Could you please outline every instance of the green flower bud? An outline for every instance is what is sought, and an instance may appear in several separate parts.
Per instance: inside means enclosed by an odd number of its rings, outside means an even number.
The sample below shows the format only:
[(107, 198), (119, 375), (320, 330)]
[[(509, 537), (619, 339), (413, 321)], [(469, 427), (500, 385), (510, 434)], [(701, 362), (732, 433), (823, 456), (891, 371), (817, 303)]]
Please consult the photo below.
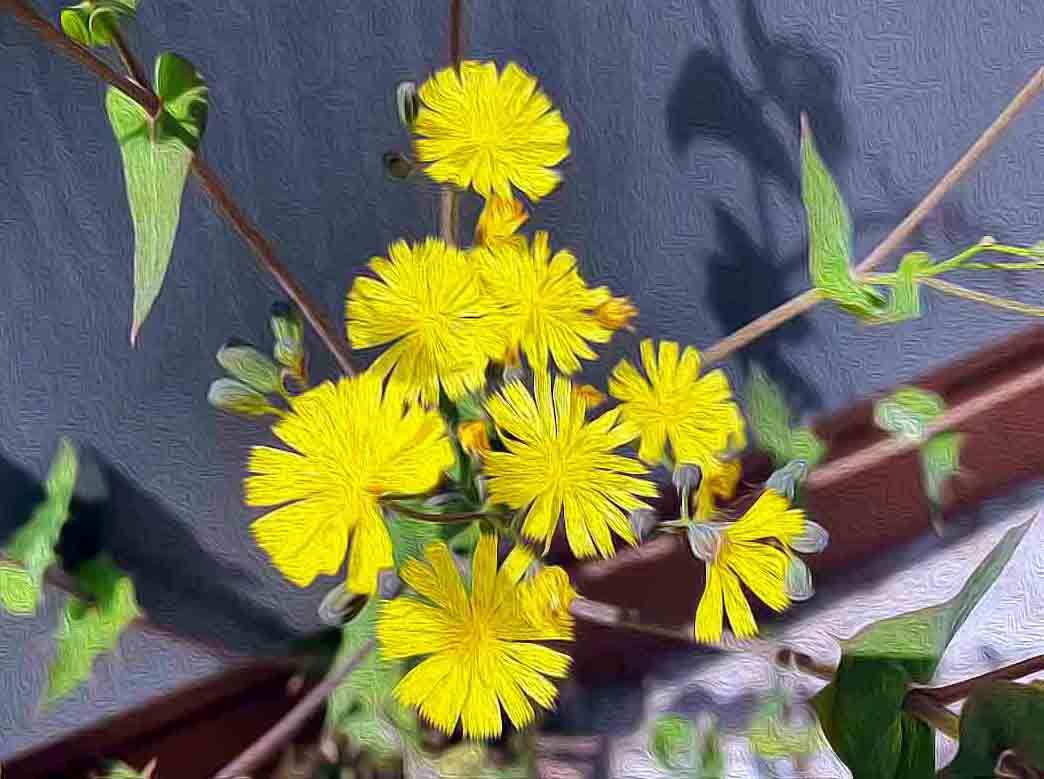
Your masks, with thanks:
[(221, 348), (217, 354), (217, 362), (233, 377), (261, 393), (277, 393), (283, 390), (280, 368), (266, 355), (249, 345), (230, 342)]
[(270, 404), (269, 400), (263, 395), (250, 387), (234, 379), (223, 378), (217, 380), (212, 383), (208, 393), (208, 402), (214, 407), (227, 412), (245, 416), (263, 416), (272, 414), (281, 415), (281, 411)]

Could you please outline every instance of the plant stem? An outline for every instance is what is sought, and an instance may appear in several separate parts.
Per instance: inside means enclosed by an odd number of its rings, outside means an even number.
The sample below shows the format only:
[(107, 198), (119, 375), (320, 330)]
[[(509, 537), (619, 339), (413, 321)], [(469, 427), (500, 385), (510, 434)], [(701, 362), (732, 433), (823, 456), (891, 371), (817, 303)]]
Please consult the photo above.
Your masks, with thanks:
[[(449, 245), (454, 246), (458, 245), (459, 199), (459, 193), (451, 186), (445, 186), (440, 194), (439, 228), (442, 239)], [(462, 0), (450, 0), (449, 15), (449, 62), (459, 72), (462, 58), (463, 40), (463, 17)]]
[(0, 8), (7, 7), (24, 24), (39, 34), (47, 44), (78, 62), (100, 79), (118, 89), (141, 105), (153, 116), (159, 112), (160, 101), (154, 93), (120, 74), (86, 48), (71, 39), (53, 25), (24, 0), (0, 0)]
[(142, 66), (133, 54), (128, 45), (118, 24), (113, 22), (111, 33), (112, 43), (128, 73), (135, 82), (145, 89), (150, 89), (149, 81)]
[(993, 306), (1001, 309), (1032, 316), (1044, 317), (1044, 308), (1038, 307), (979, 291), (971, 290), (943, 279), (927, 277), (922, 280), (924, 284), (956, 297)]
[(697, 643), (692, 631), (649, 624), (640, 622), (634, 612), (615, 605), (589, 599), (578, 595), (573, 600), (569, 609), (570, 614), (576, 619), (601, 626), (632, 631), (658, 637), (676, 640), (691, 644)]
[(493, 517), (494, 516), (485, 511), (438, 514), (426, 512), (408, 507), (396, 501), (382, 501), (382, 505), (399, 514), (422, 521), (434, 523), (457, 523)]
[(776, 663), (786, 667), (792, 667), (797, 670), (825, 681), (831, 681), (834, 677), (836, 668), (817, 661), (808, 655), (789, 648), (783, 648), (776, 653)]
[(959, 738), (959, 718), (942, 704), (918, 691), (910, 691), (904, 700), (903, 709), (908, 713), (954, 740)]
[(918, 688), (917, 692), (926, 696), (939, 703), (952, 703), (966, 698), (975, 686), (984, 682), (999, 680), (1013, 680), (1044, 671), (1044, 655), (1038, 655), (1011, 665), (1007, 666), (949, 685), (930, 688)]
[[(287, 268), (278, 258), (271, 244), (242, 210), (203, 158), (198, 153), (193, 156), (192, 170), (217, 209), (250, 247), (260, 265), (273, 276), (282, 289), (301, 310), (303, 314), (346, 375), (352, 375), (353, 371), (348, 343), (338, 336), (314, 301), (292, 276)], [(119, 74), (87, 49), (74, 42), (44, 18), (23, 0), (0, 0), (0, 8), (9, 7), (19, 20), (34, 30), (53, 48), (77, 61), (102, 80), (121, 91), (155, 116), (160, 107), (159, 98), (151, 89)], [(144, 78), (144, 73), (124, 42), (119, 53), (135, 78)]]
[(213, 779), (250, 779), (254, 771), (267, 763), (283, 745), (290, 741), (303, 726), (319, 711), (328, 696), (334, 692), (339, 685), (375, 648), (375, 644), (371, 639), (353, 655), (332, 667), (323, 679), (280, 720), (260, 738), (218, 772)]
[[(959, 160), (891, 233), (871, 251), (855, 269), (857, 273), (867, 272), (878, 266), (900, 246), (947, 193), (977, 163), (1004, 132), (1011, 123), (1044, 89), (1044, 67), (1041, 67), (994, 121)], [(756, 319), (702, 352), (703, 364), (708, 365), (721, 360), (783, 324), (790, 319), (813, 308), (822, 298), (816, 289), (804, 292)]]

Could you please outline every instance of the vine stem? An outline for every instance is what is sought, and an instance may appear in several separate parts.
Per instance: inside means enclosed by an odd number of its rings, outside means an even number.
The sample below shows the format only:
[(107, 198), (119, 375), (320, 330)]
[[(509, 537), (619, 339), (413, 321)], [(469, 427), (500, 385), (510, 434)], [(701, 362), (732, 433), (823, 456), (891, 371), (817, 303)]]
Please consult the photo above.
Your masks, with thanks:
[[(313, 299), (296, 280), (276, 254), (272, 245), (256, 225), (249, 219), (207, 162), (198, 153), (193, 156), (192, 171), (218, 211), (249, 246), (258, 262), (274, 279), (297, 306), (336, 361), (342, 372), (348, 376), (354, 373), (349, 346), (335, 331)], [(140, 104), (154, 117), (162, 104), (155, 92), (144, 83), (137, 83), (136, 78), (144, 79), (144, 73), (121, 37), (118, 50), (134, 77), (130, 78), (121, 75), (87, 49), (66, 36), (24, 0), (0, 0), (0, 8), (9, 8), (19, 20), (38, 33), (48, 45), (76, 61), (99, 78)]]
[[(974, 166), (996, 142), (1012, 122), (1044, 89), (1044, 67), (1041, 67), (993, 122), (958, 161), (904, 219), (866, 257), (855, 269), (857, 274), (869, 271), (881, 264), (908, 238), (928, 214), (943, 198)], [(816, 289), (804, 292), (758, 318), (713, 345), (702, 353), (704, 365), (717, 362), (780, 326), (792, 318), (808, 311), (823, 299)]]
[(967, 697), (975, 686), (984, 682), (1002, 680), (1016, 680), (1039, 672), (1044, 671), (1044, 655), (1039, 655), (1019, 662), (990, 671), (975, 677), (945, 686), (918, 688), (917, 692), (931, 698), (937, 702), (943, 704), (956, 702)]

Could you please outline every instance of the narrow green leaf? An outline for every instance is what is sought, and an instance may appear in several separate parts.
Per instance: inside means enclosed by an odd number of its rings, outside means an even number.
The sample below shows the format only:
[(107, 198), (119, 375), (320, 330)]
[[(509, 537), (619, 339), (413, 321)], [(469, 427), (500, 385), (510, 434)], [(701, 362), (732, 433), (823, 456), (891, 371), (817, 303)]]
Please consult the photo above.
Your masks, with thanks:
[[(45, 499), (34, 511), (28, 522), (17, 531), (6, 547), (6, 554), (11, 560), (24, 568), (24, 577), (7, 567), (3, 576), (5, 593), (3, 599), (5, 605), (13, 605), (16, 613), (33, 613), (42, 593), (42, 584), (46, 570), (55, 560), (54, 548), (67, 518), (78, 471), (76, 452), (69, 441), (62, 439), (45, 481)], [(32, 596), (32, 608), (28, 608), (27, 599)]]
[(802, 115), (802, 193), (809, 233), (809, 265), (812, 282), (823, 295), (847, 310), (862, 317), (879, 316), (885, 305), (885, 298), (871, 285), (853, 279), (850, 266), (852, 251), (852, 226), (848, 210), (834, 180), (817, 151), (807, 119)]
[(389, 510), (385, 512), (386, 523), (392, 540), (394, 560), (397, 570), (410, 558), (422, 558), (424, 551), (428, 544), (438, 540), (442, 540), (447, 527), (441, 523), (422, 521), (403, 516)]
[(780, 468), (796, 460), (803, 460), (810, 469), (820, 462), (826, 453), (826, 447), (810, 428), (793, 429), (791, 422), (791, 412), (780, 389), (772, 382), (760, 367), (754, 366), (751, 371), (747, 387), (748, 399), (746, 411), (760, 449), (770, 455), (776, 467)]
[(279, 415), (281, 411), (272, 405), (266, 397), (255, 390), (234, 379), (223, 378), (214, 381), (211, 385), (208, 392), (208, 402), (215, 408), (231, 413), (249, 416)]
[(88, 604), (73, 595), (67, 599), (55, 637), (55, 653), (50, 668), (48, 685), (43, 706), (49, 706), (72, 691), (89, 678), (95, 660), (99, 655), (115, 649), (122, 631), (141, 613), (136, 600), (133, 582), (104, 556), (85, 563), (77, 573), (78, 586), (87, 594), (93, 597), (93, 602)]
[(924, 488), (934, 511), (938, 511), (943, 503), (945, 485), (959, 470), (960, 447), (964, 439), (960, 433), (949, 432), (938, 434), (931, 438), (921, 447), (920, 455)]
[(994, 776), (994, 768), (1001, 754), (1008, 750), (1014, 751), (1024, 767), (1044, 772), (1044, 739), (1041, 735), (1044, 718), (1044, 691), (1038, 686), (1005, 681), (990, 681), (977, 684), (961, 709), (959, 748), (954, 760), (938, 774), (941, 779), (975, 779)]
[(176, 55), (165, 53), (156, 60), (156, 89), (165, 106), (154, 120), (142, 107), (118, 90), (109, 88), (106, 98), (107, 112), (121, 150), (128, 198), (135, 236), (134, 279), (135, 298), (131, 339), (133, 343), (161, 288), (169, 262), (179, 221), (182, 194), (194, 151), (203, 132), (206, 118), (206, 89), (190, 64)]
[[(328, 700), (326, 718), (327, 726), (346, 735), (355, 743), (379, 759), (399, 756), (403, 750), (393, 722), (409, 729), (410, 717), (393, 698), (392, 691), (404, 672), (402, 661), (387, 661), (382, 659), (378, 650), (374, 650), (344, 679)], [(355, 654), (374, 637), (379, 601), (373, 597), (358, 616), (344, 627), (341, 647), (337, 661)]]
[(226, 345), (217, 352), (217, 361), (231, 376), (257, 391), (264, 394), (280, 392), (281, 387), (281, 370), (269, 357), (253, 347), (246, 345)]

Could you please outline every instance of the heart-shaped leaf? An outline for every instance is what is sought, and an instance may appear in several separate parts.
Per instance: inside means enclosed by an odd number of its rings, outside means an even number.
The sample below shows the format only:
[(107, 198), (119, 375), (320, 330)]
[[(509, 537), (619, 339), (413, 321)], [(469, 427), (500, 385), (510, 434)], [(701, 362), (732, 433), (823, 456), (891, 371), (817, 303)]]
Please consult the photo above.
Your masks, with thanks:
[(929, 682), (950, 640), (1005, 566), (1032, 523), (1033, 519), (1008, 531), (967, 580), (959, 593), (944, 603), (873, 623), (842, 644), (842, 658), (834, 679), (814, 697), (813, 704), (826, 737), (837, 754), (859, 779), (917, 779), (934, 773), (934, 734), (929, 726), (903, 712), (903, 702), (911, 684)]
[(169, 262), (179, 221), (182, 194), (194, 152), (205, 128), (207, 109), (207, 90), (191, 63), (175, 54), (164, 53), (156, 60), (155, 75), (156, 91), (163, 105), (155, 119), (138, 103), (114, 88), (108, 90), (106, 98), (107, 112), (121, 150), (128, 198), (135, 235), (134, 280), (135, 295), (131, 339), (133, 343), (161, 288)]
[(852, 252), (852, 227), (849, 213), (837, 185), (816, 149), (807, 118), (802, 116), (801, 150), (802, 154), (802, 195), (805, 208), (809, 235), (809, 265), (812, 282), (820, 293), (843, 308), (863, 318), (873, 318), (881, 315), (885, 308), (885, 298), (871, 285), (853, 278), (850, 265)]

